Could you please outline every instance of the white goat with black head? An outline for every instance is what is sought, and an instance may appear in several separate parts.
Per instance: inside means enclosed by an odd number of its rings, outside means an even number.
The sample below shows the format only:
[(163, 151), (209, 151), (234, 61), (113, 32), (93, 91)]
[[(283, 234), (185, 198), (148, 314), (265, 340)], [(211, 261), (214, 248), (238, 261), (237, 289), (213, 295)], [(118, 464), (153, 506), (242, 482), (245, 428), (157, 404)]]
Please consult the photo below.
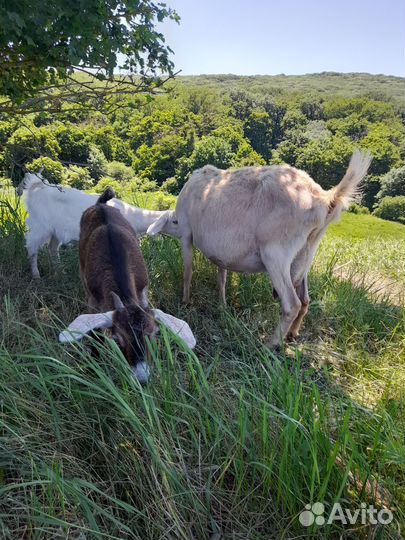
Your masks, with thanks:
[[(36, 279), (40, 277), (38, 266), (38, 252), (43, 245), (48, 244), (50, 253), (53, 258), (57, 258), (60, 245), (79, 239), (80, 227), (80, 218), (85, 210), (96, 203), (98, 195), (85, 193), (77, 189), (50, 184), (43, 179), (40, 174), (27, 173), (19, 189), (23, 196), (29, 215), (26, 222), (29, 230), (26, 235), (26, 244), (31, 267), (32, 276)], [(108, 202), (108, 205), (117, 208), (128, 221), (137, 234), (144, 234), (150, 225), (159, 218), (162, 225), (162, 233), (177, 236), (177, 222), (173, 211), (155, 211), (143, 209), (136, 207), (115, 198)]]
[(81, 279), (87, 295), (88, 305), (98, 313), (80, 315), (69, 325), (68, 329), (62, 332), (59, 339), (63, 342), (81, 339), (87, 332), (99, 328), (111, 328), (112, 336), (128, 361), (136, 378), (144, 384), (150, 376), (147, 361), (148, 351), (146, 339), (154, 340), (158, 328), (155, 320), (161, 321), (184, 340), (191, 348), (195, 346), (195, 339), (187, 323), (159, 310), (150, 308), (148, 300), (148, 273), (139, 245), (136, 233), (118, 209), (105, 205), (114, 196), (114, 192), (108, 188), (100, 197), (95, 205), (90, 207), (83, 213), (80, 224), (79, 254)]

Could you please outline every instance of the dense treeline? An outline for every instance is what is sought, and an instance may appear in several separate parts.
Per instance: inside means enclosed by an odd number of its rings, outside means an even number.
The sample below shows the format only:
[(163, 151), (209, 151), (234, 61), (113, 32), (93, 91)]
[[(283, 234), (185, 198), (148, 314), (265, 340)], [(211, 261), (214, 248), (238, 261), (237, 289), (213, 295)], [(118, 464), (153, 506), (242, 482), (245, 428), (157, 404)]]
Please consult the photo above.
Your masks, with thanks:
[(194, 169), (209, 163), (222, 168), (270, 164), (286, 163), (305, 170), (326, 189), (332, 186), (342, 177), (353, 149), (358, 147), (370, 150), (374, 159), (365, 187), (362, 203), (370, 210), (380, 204), (380, 216), (385, 217), (383, 208), (389, 207), (389, 219), (398, 219), (405, 211), (405, 171), (403, 167), (405, 135), (402, 112), (397, 98), (399, 85), (403, 86), (403, 79), (383, 76), (325, 74), (316, 76), (290, 77), (239, 77), (227, 76), (180, 78), (171, 84), (168, 93), (152, 98), (138, 95), (128, 98), (117, 98), (116, 108), (108, 115), (93, 112), (82, 105), (76, 109), (56, 115), (38, 112), (22, 119), (2, 117), (0, 122), (1, 166), (3, 174), (18, 183), (25, 169), (37, 171), (42, 168), (45, 176), (55, 182), (62, 182), (79, 188), (100, 190), (107, 184), (113, 184), (119, 193), (160, 188), (169, 193), (177, 194)]

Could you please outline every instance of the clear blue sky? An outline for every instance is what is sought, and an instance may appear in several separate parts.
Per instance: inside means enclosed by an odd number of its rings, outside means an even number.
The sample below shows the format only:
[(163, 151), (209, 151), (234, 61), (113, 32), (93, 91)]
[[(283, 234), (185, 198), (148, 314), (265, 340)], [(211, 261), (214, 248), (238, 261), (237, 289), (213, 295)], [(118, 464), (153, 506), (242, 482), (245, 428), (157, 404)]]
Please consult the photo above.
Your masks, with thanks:
[(245, 74), (301, 74), (325, 71), (381, 73), (404, 76), (405, 56), (405, 0), (195, 0), (164, 0), (177, 11), (181, 18), (180, 25), (167, 21), (161, 27), (167, 42), (175, 52), (174, 58), (176, 69), (181, 69), (183, 75), (224, 73)]

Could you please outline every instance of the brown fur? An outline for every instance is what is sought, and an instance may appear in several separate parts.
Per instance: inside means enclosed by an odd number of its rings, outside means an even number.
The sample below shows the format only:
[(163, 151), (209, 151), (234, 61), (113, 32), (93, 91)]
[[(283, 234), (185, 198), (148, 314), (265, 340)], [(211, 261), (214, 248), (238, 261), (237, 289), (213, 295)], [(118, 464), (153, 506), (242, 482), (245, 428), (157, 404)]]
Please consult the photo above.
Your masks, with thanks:
[(143, 359), (145, 352), (144, 335), (152, 337), (156, 331), (156, 326), (147, 301), (148, 276), (146, 266), (138, 242), (137, 235), (118, 209), (102, 204), (96, 204), (85, 211), (82, 216), (80, 226), (79, 253), (81, 278), (91, 307), (99, 313), (115, 309), (112, 292), (116, 293), (124, 303), (124, 308), (114, 310), (112, 336), (117, 342), (130, 364), (134, 364)]
[(137, 235), (118, 209), (103, 205), (95, 205), (84, 212), (81, 220), (79, 246), (80, 267), (87, 291), (97, 300), (97, 309), (102, 312), (114, 308), (111, 292), (115, 292), (120, 297), (124, 294), (116, 282), (113, 270), (113, 265), (110, 242), (108, 234), (108, 228), (112, 229), (114, 235), (119, 240), (122, 250), (125, 255), (128, 272), (131, 301), (139, 303), (140, 296), (148, 285), (148, 276), (146, 266), (139, 245)]

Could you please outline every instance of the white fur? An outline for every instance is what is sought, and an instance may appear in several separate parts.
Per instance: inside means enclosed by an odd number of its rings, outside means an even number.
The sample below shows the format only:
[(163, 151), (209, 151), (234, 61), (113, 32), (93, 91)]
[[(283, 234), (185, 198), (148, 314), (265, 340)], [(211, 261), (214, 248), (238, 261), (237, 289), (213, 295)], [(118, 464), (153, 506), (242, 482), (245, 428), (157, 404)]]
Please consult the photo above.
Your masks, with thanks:
[[(39, 279), (39, 272), (37, 262), (38, 253), (43, 244), (48, 244), (51, 254), (57, 257), (59, 246), (79, 239), (81, 215), (86, 209), (95, 204), (100, 195), (94, 194), (88, 194), (74, 188), (52, 185), (43, 180), (40, 174), (26, 173), (22, 184), (23, 195), (29, 215), (26, 222), (29, 230), (26, 235), (26, 244), (33, 277)], [(106, 204), (118, 208), (134, 229), (138, 235), (144, 234), (151, 225), (161, 217), (165, 215), (165, 226), (160, 232), (177, 236), (177, 225), (173, 211), (152, 211), (136, 207), (117, 199), (113, 199)]]
[[(69, 324), (68, 328), (63, 331), (59, 334), (59, 341), (63, 343), (81, 340), (87, 333), (95, 329), (110, 328), (113, 324), (113, 316), (114, 310), (101, 313), (93, 314), (84, 314), (80, 315)], [(196, 340), (187, 322), (172, 315), (166, 313), (159, 309), (153, 309), (152, 311), (155, 319), (163, 324), (182, 339), (189, 348), (193, 349), (196, 344)]]
[(64, 343), (68, 342), (79, 341), (89, 332), (96, 329), (111, 328), (113, 321), (113, 315), (114, 311), (108, 311), (108, 312), (93, 314), (84, 314), (80, 315), (69, 324), (68, 328), (63, 331), (59, 334), (59, 342)]
[[(353, 155), (345, 175), (339, 184), (329, 191), (323, 189), (303, 171), (287, 166), (249, 167), (232, 170), (221, 170), (209, 165), (194, 171), (179, 195), (176, 208), (176, 214), (181, 235), (184, 266), (183, 300), (189, 302), (192, 267), (193, 245), (200, 249), (208, 258), (218, 266), (218, 281), (221, 299), (224, 303), (227, 270), (246, 273), (267, 272), (281, 301), (282, 313), (280, 322), (271, 339), (270, 345), (278, 345), (286, 335), (297, 336), (309, 303), (307, 276), (318, 246), (330, 223), (337, 220), (356, 192), (370, 165), (371, 156), (357, 151)], [(152, 234), (159, 232), (159, 224), (164, 225), (162, 218), (147, 230)]]
[(181, 319), (179, 319), (158, 309), (153, 309), (154, 316), (156, 320), (160, 322), (170, 329), (173, 333), (179, 336), (186, 344), (190, 349), (194, 348), (196, 344), (196, 340), (187, 322)]
[(150, 374), (150, 370), (148, 364), (144, 361), (140, 362), (131, 368), (133, 374), (138, 381), (142, 384), (146, 384), (149, 380)]

